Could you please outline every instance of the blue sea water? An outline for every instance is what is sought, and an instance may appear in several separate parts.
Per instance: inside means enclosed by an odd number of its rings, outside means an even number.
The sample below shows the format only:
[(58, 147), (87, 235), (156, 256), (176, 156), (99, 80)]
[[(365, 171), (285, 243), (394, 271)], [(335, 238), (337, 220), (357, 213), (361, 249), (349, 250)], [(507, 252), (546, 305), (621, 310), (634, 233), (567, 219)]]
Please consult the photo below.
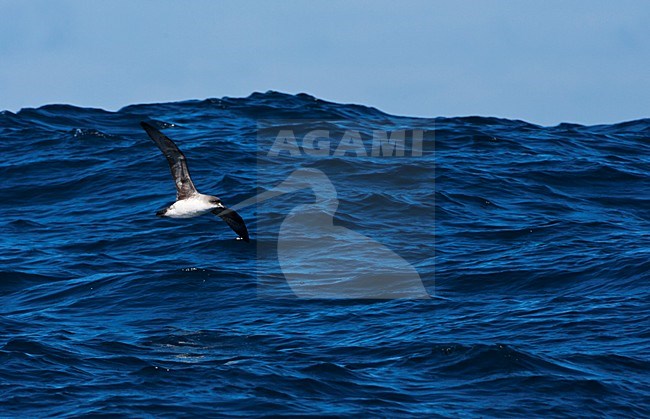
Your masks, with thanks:
[[(0, 393), (0, 416), (63, 416), (326, 415), (478, 417), (567, 416), (650, 417), (650, 119), (595, 126), (568, 124), (544, 127), (522, 121), (480, 117), (416, 118), (389, 115), (369, 107), (326, 102), (310, 96), (268, 92), (247, 97), (128, 106), (116, 112), (60, 105), (0, 113)], [(274, 186), (296, 169), (306, 167), (324, 172), (336, 189), (338, 205), (333, 224), (360, 233), (389, 249), (415, 268), (430, 299), (299, 298), (287, 284), (286, 274), (272, 253), (279, 223), (290, 218), (295, 204), (313, 201), (309, 191), (296, 191), (239, 211), (250, 227), (251, 243), (240, 242), (222, 221), (211, 215), (182, 220), (157, 219), (155, 212), (173, 200), (174, 188), (164, 157), (138, 125), (141, 120), (152, 120), (185, 151), (196, 187), (234, 205)], [(333, 154), (339, 139), (351, 128), (361, 131), (366, 145), (373, 130), (424, 129), (421, 155), (407, 149), (404, 156)], [(330, 131), (333, 150), (326, 156), (289, 155), (269, 156), (267, 147), (278, 130), (289, 127), (299, 136), (320, 127)], [(316, 259), (331, 251), (318, 237), (304, 243)], [(361, 268), (372, 273), (382, 262), (371, 258), (358, 260)], [(305, 261), (303, 274), (316, 274), (316, 267)]]

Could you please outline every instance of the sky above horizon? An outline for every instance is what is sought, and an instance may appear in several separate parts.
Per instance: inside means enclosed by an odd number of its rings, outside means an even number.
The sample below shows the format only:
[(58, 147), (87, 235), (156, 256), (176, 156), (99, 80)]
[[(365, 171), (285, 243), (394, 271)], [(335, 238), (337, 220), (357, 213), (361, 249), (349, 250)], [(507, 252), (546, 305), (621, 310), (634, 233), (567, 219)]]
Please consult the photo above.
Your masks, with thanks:
[(257, 91), (303, 92), (329, 101), (370, 105), (392, 114), (428, 117), (478, 115), (520, 119), (544, 125), (568, 122), (587, 124), (609, 123), (650, 117), (650, 2), (627, 0), (618, 1), (550, 0), (407, 1), (399, 4), (388, 1), (244, 1), (98, 0), (20, 1), (0, 0), (0, 109), (14, 110), (56, 103), (115, 110), (133, 103), (164, 102), (225, 96), (242, 97)]

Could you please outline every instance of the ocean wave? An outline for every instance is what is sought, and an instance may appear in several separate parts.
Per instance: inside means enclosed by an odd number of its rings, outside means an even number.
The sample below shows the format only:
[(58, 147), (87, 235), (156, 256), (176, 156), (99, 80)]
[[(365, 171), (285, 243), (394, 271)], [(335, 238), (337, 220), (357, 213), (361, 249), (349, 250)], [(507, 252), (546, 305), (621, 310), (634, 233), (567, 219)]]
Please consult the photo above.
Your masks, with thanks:
[[(371, 107), (329, 102), (304, 94), (291, 95), (272, 91), (243, 98), (216, 98), (170, 103), (128, 105), (116, 112), (63, 105), (0, 112), (1, 231), (0, 260), (0, 411), (9, 416), (73, 415), (179, 415), (220, 413), (246, 416), (279, 415), (475, 416), (542, 415), (648, 416), (648, 389), (640, 384), (647, 376), (648, 333), (646, 329), (650, 245), (648, 209), (650, 119), (595, 126), (561, 124), (551, 127), (492, 117), (417, 118), (390, 115)], [(183, 149), (196, 186), (232, 207), (275, 187), (298, 169), (318, 170), (328, 181), (316, 186), (304, 183), (282, 196), (238, 209), (251, 231), (251, 244), (238, 241), (222, 221), (210, 215), (189, 220), (160, 219), (154, 213), (175, 198), (167, 162), (139, 126), (141, 120), (153, 120)], [(354, 258), (353, 269), (326, 282), (345, 289), (350, 278), (372, 279), (391, 266), (364, 248), (350, 250), (347, 234), (360, 234), (415, 268), (431, 300), (298, 299), (284, 274), (303, 274), (303, 281), (318, 280), (324, 260), (334, 269)], [(372, 156), (373, 131), (417, 130), (424, 130), (421, 156), (407, 136), (405, 156)], [(277, 255), (281, 227), (308, 215), (316, 217), (289, 230), (295, 264), (282, 266)], [(305, 152), (302, 136), (314, 130), (330, 131), (330, 151), (318, 157)], [(296, 134), (295, 154), (269, 152), (282, 129)], [(358, 132), (365, 153), (335, 153), (346, 131)]]

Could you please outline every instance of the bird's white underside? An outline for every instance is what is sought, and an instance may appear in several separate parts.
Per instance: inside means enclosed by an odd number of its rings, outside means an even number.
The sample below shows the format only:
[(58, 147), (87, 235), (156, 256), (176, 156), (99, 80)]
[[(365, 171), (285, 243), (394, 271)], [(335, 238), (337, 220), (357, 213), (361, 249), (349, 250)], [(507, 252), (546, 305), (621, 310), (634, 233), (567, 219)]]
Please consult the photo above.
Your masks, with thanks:
[(219, 207), (214, 204), (209, 202), (210, 197), (202, 194), (198, 194), (189, 198), (177, 201), (168, 208), (164, 215), (167, 217), (176, 218), (190, 218), (205, 214)]

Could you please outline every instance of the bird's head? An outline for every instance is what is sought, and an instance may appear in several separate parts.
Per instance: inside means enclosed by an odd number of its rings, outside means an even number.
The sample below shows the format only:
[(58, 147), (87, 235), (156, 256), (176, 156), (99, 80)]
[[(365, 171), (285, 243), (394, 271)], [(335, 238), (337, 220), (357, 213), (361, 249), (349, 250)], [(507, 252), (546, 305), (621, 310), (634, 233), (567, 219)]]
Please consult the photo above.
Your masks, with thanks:
[(211, 205), (214, 206), (215, 209), (220, 208), (225, 208), (225, 207), (219, 198), (214, 196), (209, 196), (209, 198), (208, 200)]

